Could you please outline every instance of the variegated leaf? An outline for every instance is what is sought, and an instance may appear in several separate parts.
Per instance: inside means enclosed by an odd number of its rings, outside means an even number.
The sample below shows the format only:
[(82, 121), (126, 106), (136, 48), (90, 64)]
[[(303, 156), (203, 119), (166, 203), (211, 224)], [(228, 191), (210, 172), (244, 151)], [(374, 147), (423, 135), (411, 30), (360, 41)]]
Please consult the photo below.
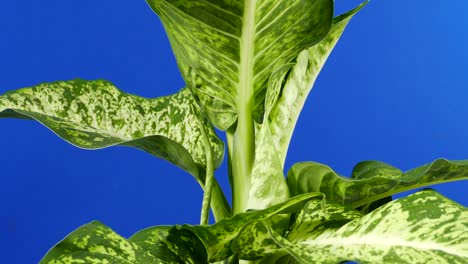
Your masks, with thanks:
[(363, 264), (368, 263), (432, 263), (463, 264), (468, 262), (468, 210), (462, 206), (450, 200), (431, 190), (426, 190), (411, 195), (407, 197), (393, 201), (377, 209), (364, 217), (354, 220), (337, 229), (333, 226), (330, 231), (318, 230), (318, 234), (309, 233), (304, 235), (300, 242), (292, 242), (278, 234), (265, 223), (257, 221), (263, 228), (268, 230), (268, 235), (300, 263), (339, 263), (343, 261), (356, 261)]
[(247, 208), (252, 209), (263, 209), (286, 200), (289, 198), (289, 191), (285, 179), (282, 167), (278, 158), (276, 150), (272, 141), (269, 123), (269, 115), (273, 106), (276, 104), (286, 75), (292, 66), (291, 64), (287, 64), (275, 71), (270, 78), (265, 103), (265, 116), (263, 125), (257, 125), (255, 155), (255, 159), (252, 173), (249, 197)]
[[(206, 164), (200, 132), (201, 124), (197, 120), (198, 113), (194, 110), (192, 97), (189, 90), (184, 89), (174, 95), (152, 99), (148, 99), (124, 93), (119, 90), (109, 82), (100, 80), (96, 81), (73, 80), (60, 82), (46, 83), (33, 87), (9, 92), (0, 97), (0, 116), (7, 117), (18, 117), (35, 119), (47, 126), (58, 135), (72, 144), (85, 149), (98, 149), (116, 145), (122, 145), (135, 146), (161, 158), (165, 158), (191, 172), (196, 169), (185, 165), (191, 161), (201, 165)], [(224, 150), (223, 144), (209, 124), (205, 123), (204, 128), (209, 131), (211, 144), (215, 154), (215, 162), (218, 167), (222, 161)], [(183, 149), (187, 150), (190, 156), (183, 155)], [(177, 157), (174, 153), (182, 152)]]
[[(376, 176), (385, 175), (394, 175), (398, 177), (402, 174), (402, 171), (390, 165), (383, 162), (377, 161), (365, 161), (357, 164), (353, 169), (351, 176), (351, 178), (356, 180), (363, 179), (368, 179)], [(366, 214), (387, 203), (393, 200), (391, 196), (387, 196), (378, 200), (368, 203), (357, 208), (360, 212)]]
[(211, 226), (196, 226), (184, 225), (179, 228), (182, 230), (189, 230), (199, 238), (205, 246), (208, 256), (208, 261), (210, 262), (221, 261), (231, 256), (233, 252), (232, 252), (231, 248), (233, 241), (237, 237), (244, 226), (249, 222), (256, 219), (268, 221), (271, 225), (273, 222), (273, 227), (276, 231), (278, 227), (274, 225), (275, 221), (276, 222), (274, 218), (280, 215), (294, 213), (300, 210), (306, 202), (316, 197), (323, 197), (323, 195), (319, 193), (309, 193), (289, 199), (285, 202), (276, 205), (263, 210), (254, 211), (250, 211), (236, 215), (231, 218), (222, 220)]
[[(194, 176), (203, 187), (205, 175), (203, 171), (206, 163), (201, 130), (205, 129), (208, 133), (211, 146), (213, 150), (215, 166), (219, 166), (223, 160), (224, 152), (224, 144), (217, 136), (212, 126), (206, 121), (202, 122), (192, 96), (190, 90), (184, 89), (173, 95), (152, 99), (148, 99), (124, 93), (119, 90), (109, 82), (100, 80), (94, 81), (75, 80), (46, 83), (33, 87), (12, 91), (0, 96), (0, 117), (9, 117), (34, 119), (42, 123), (63, 139), (76, 146), (87, 149), (98, 149), (118, 145), (139, 148), (153, 155), (167, 160), (182, 168)], [(227, 204), (217, 183), (214, 183), (213, 207), (217, 207), (215, 214), (220, 219), (229, 215)]]
[[(325, 199), (313, 199), (306, 203), (302, 210), (294, 215), (294, 220), (286, 237), (290, 241), (294, 243), (302, 241), (304, 237), (308, 238), (313, 234), (320, 234), (320, 230), (329, 230), (333, 227), (339, 228), (349, 221), (356, 219), (361, 218), (362, 214), (355, 210), (343, 206), (339, 204), (326, 202)], [(252, 221), (248, 224), (246, 224), (234, 242), (232, 247), (234, 252), (239, 255), (239, 258), (253, 260), (261, 258), (263, 262), (274, 259), (286, 258), (287, 252), (274, 241), (269, 234), (264, 224), (271, 226), (269, 222)]]
[(299, 52), (321, 40), (329, 31), (333, 16), (333, 0), (245, 0), (195, 1), (169, 0), (146, 0), (159, 16), (165, 27), (178, 62), (179, 67), (185, 79), (197, 96), (213, 124), (222, 130), (226, 130), (236, 122), (238, 115), (255, 114), (257, 122), (261, 122), (267, 80), (273, 71), (294, 59)]
[(291, 71), (285, 84), (278, 102), (273, 109), (270, 116), (271, 120), (270, 124), (272, 139), (277, 150), (280, 161), (283, 167), (285, 161), (288, 148), (295, 126), (306, 99), (313, 86), (315, 81), (319, 74), (329, 55), (337, 43), (348, 23), (351, 19), (368, 1), (366, 1), (356, 8), (334, 19), (331, 29), (327, 36), (317, 44), (306, 50), (302, 51), (296, 59), (295, 65)]
[(145, 264), (149, 263), (160, 264), (173, 264), (184, 263), (201, 264), (206, 263), (206, 254), (201, 243), (198, 239), (188, 232), (182, 235), (178, 233), (176, 236), (171, 235), (171, 227), (164, 227), (153, 228), (153, 232), (149, 233), (144, 230), (127, 240), (115, 233), (113, 230), (97, 221), (94, 221), (79, 228), (71, 233), (64, 239), (52, 248), (40, 262), (40, 264), (60, 264), (83, 263), (95, 263), (100, 264), (111, 263), (134, 264)]
[(311, 237), (313, 233), (315, 235), (319, 234), (326, 229), (328, 231), (334, 226), (339, 227), (348, 222), (362, 217), (363, 215), (359, 212), (353, 209), (331, 201), (321, 200), (312, 200), (295, 216), (295, 220), (292, 225), (291, 230), (287, 236), (288, 240), (292, 242), (299, 242), (305, 237)]
[[(295, 164), (288, 173), (287, 181), (291, 195), (296, 195), (309, 192), (321, 192), (325, 194), (327, 199), (351, 206), (355, 208), (392, 195), (401, 192), (417, 188), (445, 182), (468, 179), (468, 161), (450, 161), (443, 159), (439, 159), (431, 163), (403, 173), (398, 173), (395, 169), (370, 170), (364, 179), (352, 179), (343, 177), (334, 172), (332, 169), (325, 165), (313, 162), (304, 162)], [(371, 176), (372, 171), (376, 174)]]
[(164, 261), (165, 264), (175, 263), (184, 263), (199, 264), (207, 263), (207, 257), (205, 248), (199, 239), (192, 233), (186, 230), (182, 230), (177, 227), (163, 226), (158, 226), (145, 229), (138, 232), (127, 240), (148, 251), (151, 255), (155, 256)]
[(127, 264), (146, 263), (164, 263), (139, 247), (123, 238), (101, 223), (94, 221), (79, 228), (71, 233), (62, 241), (53, 247), (40, 262), (42, 264), (58, 264), (81, 263), (123, 263)]

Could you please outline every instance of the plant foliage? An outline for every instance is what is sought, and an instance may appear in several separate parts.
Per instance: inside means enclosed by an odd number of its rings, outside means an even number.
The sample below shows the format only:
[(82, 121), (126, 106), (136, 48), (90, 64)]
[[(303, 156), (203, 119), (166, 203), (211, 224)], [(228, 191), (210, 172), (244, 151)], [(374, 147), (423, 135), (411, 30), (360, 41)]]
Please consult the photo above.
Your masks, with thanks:
[[(177, 165), (193, 176), (204, 190), (200, 225), (155, 226), (145, 229), (126, 239), (98, 221), (81, 226), (52, 248), (40, 262), (45, 264), (74, 263), (239, 263), (338, 263), (349, 260), (365, 263), (468, 263), (468, 210), (431, 190), (424, 190), (400, 199), (392, 200), (392, 194), (444, 182), (468, 179), (468, 161), (450, 161), (442, 159), (406, 172), (379, 161), (365, 161), (356, 165), (350, 178), (342, 177), (325, 165), (313, 162), (300, 162), (291, 167), (286, 180), (283, 170), (290, 140), (303, 105), (322, 67), (353, 16), (366, 5), (367, 1), (350, 11), (334, 18), (334, 0), (209, 0), (198, 1), (176, 0), (147, 0), (149, 5), (161, 19), (170, 40), (179, 68), (187, 86), (174, 95), (148, 99), (124, 93), (105, 80), (76, 80), (47, 83), (6, 93), (0, 97), (0, 117), (31, 119), (36, 120), (73, 145), (87, 149), (98, 149), (113, 146), (125, 146), (137, 148)], [(229, 174), (233, 195), (231, 208), (214, 177), (214, 171), (224, 159), (224, 144), (215, 133), (215, 127), (226, 133)], [(207, 225), (210, 206), (216, 223)]]

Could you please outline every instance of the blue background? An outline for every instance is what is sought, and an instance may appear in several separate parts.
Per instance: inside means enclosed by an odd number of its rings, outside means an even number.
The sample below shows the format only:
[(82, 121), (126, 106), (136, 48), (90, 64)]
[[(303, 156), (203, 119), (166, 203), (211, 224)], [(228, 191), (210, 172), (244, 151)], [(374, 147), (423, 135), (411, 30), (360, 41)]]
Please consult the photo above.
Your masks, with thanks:
[[(323, 70), (307, 102), (293, 138), (286, 168), (298, 161), (311, 160), (327, 164), (346, 176), (358, 161), (372, 159), (381, 160), (405, 170), (427, 163), (439, 157), (454, 159), (468, 159), (468, 22), (464, 18), (468, 5), (467, 0), (438, 1), (408, 0), (376, 1), (372, 2), (354, 18)], [(35, 263), (54, 244), (75, 228), (94, 219), (99, 219), (124, 236), (150, 225), (198, 222), (202, 193), (195, 181), (178, 169), (139, 150), (118, 147), (96, 151), (85, 151), (67, 144), (35, 121), (0, 119), (0, 243), (2, 263)], [(3, 1), (0, 7), (0, 92), (35, 85), (42, 82), (80, 78), (109, 80), (125, 91), (147, 97), (154, 97), (173, 93), (184, 85), (179, 73), (161, 24), (144, 1), (86, 0), (77, 1), (49, 0), (40, 1), (25, 0), (21, 1)], [(437, 190), (466, 206), (468, 182), (464, 181), (435, 186)], [(349, 9), (359, 1), (339, 1), (336, 13)], [(216, 175), (228, 191), (226, 169), (224, 165)]]

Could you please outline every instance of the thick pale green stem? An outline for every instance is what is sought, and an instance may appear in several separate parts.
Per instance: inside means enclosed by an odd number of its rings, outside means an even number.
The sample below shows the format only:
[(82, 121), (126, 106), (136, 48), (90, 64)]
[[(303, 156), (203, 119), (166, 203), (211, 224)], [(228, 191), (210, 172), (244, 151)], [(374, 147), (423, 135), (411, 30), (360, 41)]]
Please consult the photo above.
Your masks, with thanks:
[(241, 72), (240, 74), (237, 106), (238, 110), (238, 120), (234, 131), (228, 132), (228, 142), (230, 157), (231, 180), (233, 196), (233, 214), (237, 214), (245, 211), (248, 203), (251, 180), (251, 173), (255, 157), (255, 140), (254, 127), (252, 113), (254, 102), (254, 80), (253, 76), (254, 58), (255, 28), (255, 10), (257, 1), (253, 0), (245, 2), (241, 43), (240, 66)]

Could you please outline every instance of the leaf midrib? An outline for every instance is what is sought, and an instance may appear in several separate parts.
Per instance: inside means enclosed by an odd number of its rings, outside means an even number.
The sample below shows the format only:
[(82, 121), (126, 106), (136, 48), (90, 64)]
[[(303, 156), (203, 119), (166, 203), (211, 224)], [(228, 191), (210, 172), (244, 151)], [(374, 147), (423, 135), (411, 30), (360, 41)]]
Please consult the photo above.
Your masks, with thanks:
[(238, 99), (239, 114), (248, 114), (244, 111), (249, 109), (249, 104), (253, 96), (253, 86), (254, 50), (256, 27), (255, 22), (256, 4), (257, 0), (245, 0), (246, 4), (244, 10), (240, 50), (240, 74), (238, 92), (239, 90)]

